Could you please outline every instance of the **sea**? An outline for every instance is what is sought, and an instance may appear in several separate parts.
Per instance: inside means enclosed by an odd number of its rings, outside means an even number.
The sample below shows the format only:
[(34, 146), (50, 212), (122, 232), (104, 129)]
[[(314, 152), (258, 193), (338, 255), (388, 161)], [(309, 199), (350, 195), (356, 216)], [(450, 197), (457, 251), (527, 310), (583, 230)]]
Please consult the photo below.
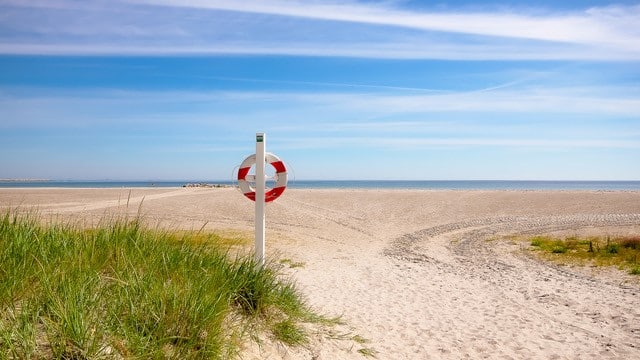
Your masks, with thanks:
[[(414, 189), (437, 190), (584, 190), (607, 191), (640, 191), (640, 181), (540, 181), (518, 180), (290, 180), (287, 186), (291, 188), (304, 189)], [(63, 188), (97, 188), (180, 187), (199, 184), (234, 186), (234, 182), (228, 181), (202, 180), (170, 181), (120, 181), (102, 180), (90, 181), (68, 180), (0, 180), (0, 188), (44, 188), (48, 187)]]

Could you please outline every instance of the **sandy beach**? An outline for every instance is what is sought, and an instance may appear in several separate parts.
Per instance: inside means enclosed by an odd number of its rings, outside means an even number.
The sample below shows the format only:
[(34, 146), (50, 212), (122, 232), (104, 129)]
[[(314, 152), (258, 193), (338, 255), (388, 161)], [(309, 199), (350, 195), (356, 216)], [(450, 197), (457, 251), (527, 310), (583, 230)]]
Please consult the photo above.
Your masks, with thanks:
[[(362, 352), (375, 352), (377, 359), (639, 359), (640, 351), (640, 280), (621, 271), (553, 265), (532, 257), (526, 242), (513, 240), (508, 236), (542, 234), (591, 235), (640, 235), (640, 192), (564, 191), (309, 190), (289, 189), (276, 201), (267, 206), (267, 257), (273, 260), (288, 259), (303, 266), (283, 269), (287, 275), (292, 276), (309, 303), (322, 314), (342, 317), (344, 324), (333, 329), (335, 337), (316, 335), (306, 348), (291, 350), (268, 342), (248, 349), (244, 359), (364, 359)], [(0, 189), (0, 208), (36, 208), (43, 215), (91, 225), (109, 214), (140, 213), (150, 225), (170, 228), (239, 231), (250, 236), (253, 230), (254, 204), (232, 188), (37, 189)]]

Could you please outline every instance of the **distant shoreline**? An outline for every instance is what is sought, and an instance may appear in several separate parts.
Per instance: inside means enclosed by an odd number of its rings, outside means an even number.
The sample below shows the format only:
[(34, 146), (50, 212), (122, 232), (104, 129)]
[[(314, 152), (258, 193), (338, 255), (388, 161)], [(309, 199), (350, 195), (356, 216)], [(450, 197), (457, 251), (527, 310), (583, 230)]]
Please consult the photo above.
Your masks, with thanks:
[(0, 178), (0, 183), (3, 182), (48, 182), (53, 180), (47, 179), (14, 179), (8, 178), (6, 179)]
[[(301, 189), (367, 189), (380, 190), (384, 189), (425, 190), (522, 190), (526, 191), (547, 190), (576, 190), (599, 191), (640, 191), (640, 181), (549, 181), (527, 180), (289, 180), (288, 188)], [(22, 179), (0, 179), (0, 188), (159, 188), (182, 187), (236, 187), (235, 181), (197, 180), (171, 181), (122, 181), (100, 180), (88, 181), (66, 180)]]

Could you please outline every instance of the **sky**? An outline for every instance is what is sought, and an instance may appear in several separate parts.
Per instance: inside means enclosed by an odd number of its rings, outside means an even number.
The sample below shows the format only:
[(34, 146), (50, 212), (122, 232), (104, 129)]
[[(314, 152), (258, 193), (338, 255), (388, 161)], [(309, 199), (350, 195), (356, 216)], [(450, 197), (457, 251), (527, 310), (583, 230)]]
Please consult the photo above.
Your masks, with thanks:
[(255, 152), (255, 133), (265, 132), (267, 150), (279, 156), (288, 165), (290, 180), (640, 180), (640, 1), (532, 1), (286, 0), (0, 0), (0, 178), (74, 180), (230, 180), (244, 158)]

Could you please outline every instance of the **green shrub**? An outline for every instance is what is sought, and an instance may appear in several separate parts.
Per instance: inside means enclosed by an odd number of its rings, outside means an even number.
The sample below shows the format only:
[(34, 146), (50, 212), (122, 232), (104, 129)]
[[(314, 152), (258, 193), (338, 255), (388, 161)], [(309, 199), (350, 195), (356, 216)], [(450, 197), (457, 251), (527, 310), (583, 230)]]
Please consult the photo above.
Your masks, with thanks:
[(531, 239), (530, 245), (533, 246), (540, 247), (547, 239), (546, 237), (542, 237), (538, 236)]
[(552, 253), (557, 254), (562, 254), (568, 252), (568, 247), (572, 244), (576, 242), (573, 239), (569, 241), (565, 241), (557, 240), (555, 241), (550, 244), (550, 249)]
[(611, 243), (606, 246), (606, 252), (609, 254), (618, 254), (620, 249), (620, 245), (616, 243)]

